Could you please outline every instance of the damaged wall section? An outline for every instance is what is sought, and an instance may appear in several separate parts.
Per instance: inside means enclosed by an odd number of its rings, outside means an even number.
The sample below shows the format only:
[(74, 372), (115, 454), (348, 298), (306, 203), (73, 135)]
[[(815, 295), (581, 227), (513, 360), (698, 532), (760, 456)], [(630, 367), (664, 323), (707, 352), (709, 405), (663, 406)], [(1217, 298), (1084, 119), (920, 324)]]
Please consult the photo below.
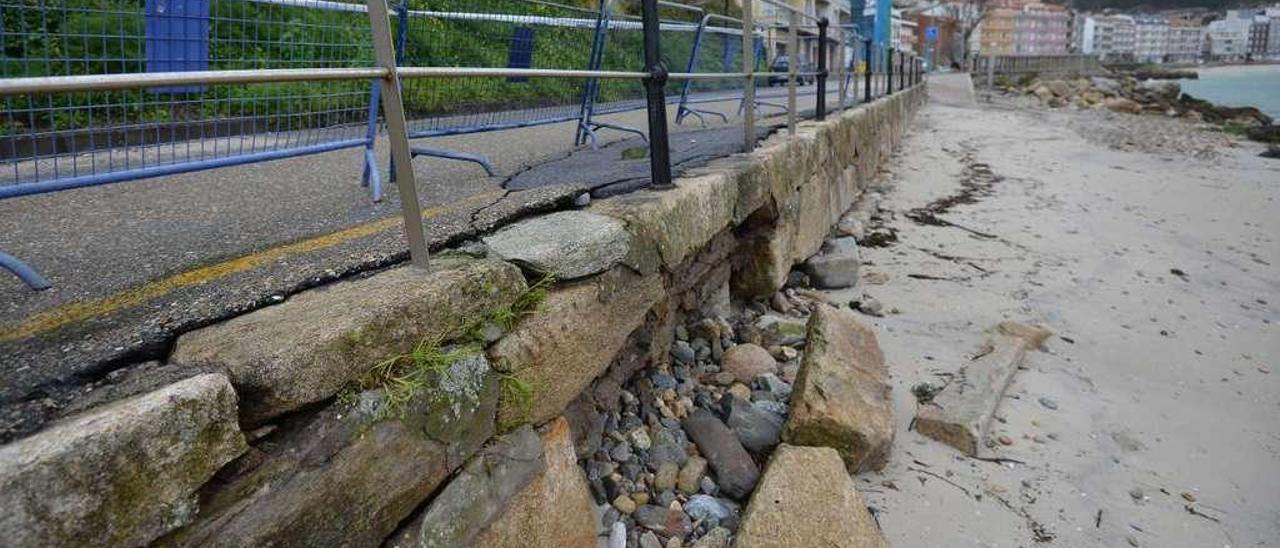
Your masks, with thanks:
[[(595, 545), (594, 522), (582, 518), (591, 498), (573, 457), (588, 454), (599, 431), (599, 407), (615, 401), (619, 384), (645, 364), (667, 356), (674, 326), (691, 316), (713, 316), (737, 300), (766, 298), (782, 287), (791, 268), (816, 252), (895, 146), (925, 96), (921, 86), (818, 122), (801, 123), (796, 136), (774, 135), (753, 152), (716, 160), (688, 174), (671, 190), (643, 191), (594, 202), (587, 209), (526, 220), (504, 229), (486, 258), (457, 253), (437, 257), (430, 273), (403, 267), (305, 292), (276, 305), (183, 335), (166, 363), (146, 366), (169, 384), (100, 404), (0, 448), (0, 538), (27, 545), (399, 545)], [(549, 492), (566, 502), (561, 527), (550, 527), (534, 507)], [(425, 538), (423, 524), (444, 515), (452, 526), (447, 539)], [(550, 237), (566, 227), (549, 219), (556, 215), (575, 226), (600, 228), (580, 238)], [(449, 489), (459, 480), (483, 489)], [(544, 272), (569, 272), (550, 284)]]

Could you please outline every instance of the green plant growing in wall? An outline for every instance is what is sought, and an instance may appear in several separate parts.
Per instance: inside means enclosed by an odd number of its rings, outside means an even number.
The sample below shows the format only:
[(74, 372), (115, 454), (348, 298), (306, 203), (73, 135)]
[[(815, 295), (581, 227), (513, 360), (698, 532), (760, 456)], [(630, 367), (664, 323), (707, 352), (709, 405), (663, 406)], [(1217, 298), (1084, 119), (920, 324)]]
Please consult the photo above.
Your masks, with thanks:
[[(339, 394), (339, 400), (348, 404), (354, 403), (356, 393), (371, 390), (380, 390), (384, 393), (383, 401), (375, 412), (375, 419), (402, 418), (414, 399), (429, 391), (434, 392), (439, 380), (456, 363), (483, 354), (485, 342), (483, 332), (485, 325), (493, 323), (505, 331), (512, 329), (524, 318), (536, 312), (545, 301), (549, 288), (555, 284), (555, 276), (545, 275), (519, 295), (511, 304), (490, 311), (466, 329), (464, 339), (460, 344), (448, 345), (441, 339), (419, 341), (410, 351), (393, 355), (375, 364), (348, 389)], [(504, 397), (522, 409), (528, 409), (535, 394), (535, 387), (516, 372), (502, 374), (500, 381)]]

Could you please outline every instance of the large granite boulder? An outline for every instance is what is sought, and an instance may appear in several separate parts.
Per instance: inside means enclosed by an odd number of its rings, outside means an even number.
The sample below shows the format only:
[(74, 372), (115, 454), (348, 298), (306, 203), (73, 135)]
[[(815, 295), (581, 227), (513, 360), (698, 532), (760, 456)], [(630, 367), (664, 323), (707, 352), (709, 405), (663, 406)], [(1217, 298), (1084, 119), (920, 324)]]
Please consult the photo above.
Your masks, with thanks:
[(852, 472), (881, 469), (886, 463), (894, 434), (888, 370), (873, 331), (856, 320), (849, 312), (825, 305), (817, 305), (810, 317), (804, 357), (792, 394), (791, 412), (783, 434), (784, 441), (793, 445), (824, 446), (836, 449)]
[(796, 447), (783, 444), (774, 452), (758, 488), (750, 500), (739, 527), (735, 548), (831, 547), (836, 548), (883, 548), (887, 545), (843, 465), (840, 457), (833, 449), (821, 447)]

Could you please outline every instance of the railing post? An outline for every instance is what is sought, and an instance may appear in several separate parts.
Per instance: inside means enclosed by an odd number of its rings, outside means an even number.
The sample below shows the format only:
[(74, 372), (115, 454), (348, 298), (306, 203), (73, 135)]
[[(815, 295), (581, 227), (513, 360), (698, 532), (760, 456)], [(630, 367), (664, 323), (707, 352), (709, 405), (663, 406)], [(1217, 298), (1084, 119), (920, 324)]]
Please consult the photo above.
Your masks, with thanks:
[(994, 87), (995, 64), (996, 57), (986, 56), (987, 64), (987, 88), (989, 93)]
[(649, 75), (643, 80), (646, 88), (650, 148), (651, 184), (653, 188), (669, 188), (673, 186), (670, 162), (665, 93), (664, 89), (668, 78), (668, 69), (661, 60), (660, 37), (660, 23), (658, 9), (658, 0), (642, 0), (643, 37), (646, 71)]
[(379, 83), (384, 117), (390, 144), (395, 180), (398, 190), (404, 227), (409, 246), (411, 264), (416, 267), (425, 268), (429, 265), (429, 256), (421, 208), (418, 198), (405, 117), (396, 60), (396, 54), (391, 35), (387, 0), (367, 0), (367, 7), (375, 49), (376, 62), (387, 71)]
[(743, 2), (742, 9), (742, 45), (743, 71), (745, 75), (744, 102), (745, 108), (743, 112), (744, 124), (744, 150), (748, 152), (754, 149), (755, 143), (756, 106), (755, 101), (755, 80), (754, 71), (756, 62), (754, 28), (754, 1)]
[(894, 92), (893, 88), (894, 68), (894, 60), (896, 53), (895, 49), (891, 45), (886, 51), (885, 61), (886, 69), (886, 95), (890, 95)]
[(828, 17), (823, 16), (818, 21), (818, 56), (817, 69), (818, 73), (816, 77), (817, 85), (816, 110), (815, 117), (817, 121), (825, 120), (827, 107), (826, 103), (827, 75), (828, 64), (827, 59), (828, 46), (827, 42), (829, 23)]
[(873, 69), (872, 60), (872, 42), (869, 38), (864, 40), (864, 103), (871, 102)]
[(797, 120), (797, 96), (796, 83), (799, 62), (798, 13), (793, 10), (789, 10), (789, 22), (788, 29), (789, 33), (788, 44), (789, 57), (788, 70), (788, 133), (793, 136), (796, 132)]

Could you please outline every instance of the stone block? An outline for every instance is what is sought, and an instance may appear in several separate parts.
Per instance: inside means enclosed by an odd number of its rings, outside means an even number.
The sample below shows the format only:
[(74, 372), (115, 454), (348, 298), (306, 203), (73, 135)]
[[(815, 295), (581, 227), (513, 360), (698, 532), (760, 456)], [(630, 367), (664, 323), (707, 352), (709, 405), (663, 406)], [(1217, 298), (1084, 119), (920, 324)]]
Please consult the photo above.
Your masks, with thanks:
[(738, 548), (787, 548), (794, 547), (883, 548), (887, 545), (835, 450), (823, 447), (796, 447), (783, 444), (772, 455), (758, 488), (752, 497), (743, 516), (734, 546)]
[(388, 541), (389, 546), (401, 548), (449, 548), (474, 546), (477, 538), (506, 510), (508, 503), (546, 468), (541, 439), (528, 425), (496, 439), (468, 463), (431, 502), (425, 510)]
[(330, 397), (388, 357), (407, 352), (422, 341), (447, 341), (460, 337), (491, 312), (511, 304), (527, 288), (518, 268), (508, 263), (488, 260), (437, 259), (430, 270), (401, 267), (363, 279), (337, 283), (329, 287), (304, 292), (278, 305), (265, 308), (180, 336), (170, 361), (181, 364), (212, 366), (226, 370), (241, 396), (242, 421), (253, 426), (281, 414)]
[(383, 390), (372, 390), (356, 395), (351, 402), (339, 401), (310, 415), (293, 417), (255, 446), (253, 459), (238, 461), (204, 499), (206, 509), (196, 523), (164, 540), (161, 545), (184, 546), (377, 546), (493, 434), (498, 396), (498, 376), (489, 370), (487, 362), (479, 357), (455, 361), (429, 388), (412, 396), (399, 410), (389, 412)]
[(578, 465), (573, 440), (568, 421), (561, 417), (550, 422), (541, 434), (543, 453), (546, 468), (510, 501), (507, 508), (479, 537), (475, 545), (484, 548), (511, 548), (525, 546), (543, 546), (563, 548), (592, 548), (596, 546), (596, 525), (594, 519), (594, 503), (582, 470)]
[(607, 271), (629, 254), (631, 235), (627, 231), (623, 222), (614, 218), (584, 211), (563, 211), (523, 220), (482, 239), (491, 252), (499, 257), (516, 263), (536, 273), (553, 274), (558, 280), (574, 279)]
[(737, 183), (728, 171), (721, 171), (693, 178), (683, 178), (675, 188), (661, 191), (642, 191), (597, 202), (591, 206), (591, 211), (623, 220), (633, 235), (632, 251), (624, 262), (644, 274), (654, 273), (661, 267), (672, 269), (699, 250), (716, 235), (732, 225), (737, 197)]
[(495, 367), (517, 378), (532, 390), (531, 396), (504, 392), (499, 411), (499, 423), (508, 427), (526, 422), (539, 424), (559, 415), (590, 382), (605, 371), (626, 342), (628, 335), (643, 323), (647, 311), (664, 296), (663, 280), (658, 275), (638, 276), (621, 267), (599, 276), (552, 290), (539, 311), (528, 318), (490, 348), (489, 355)]
[(882, 468), (887, 460), (894, 433), (888, 371), (874, 332), (854, 319), (849, 312), (825, 305), (817, 305), (810, 316), (805, 352), (792, 395), (791, 411), (782, 439), (789, 444), (830, 447), (838, 451), (851, 473)]
[(88, 410), (0, 448), (0, 532), (5, 546), (135, 546), (148, 544), (161, 535), (193, 521), (200, 508), (194, 493), (222, 467), (247, 449), (237, 423), (236, 395), (225, 375), (203, 374), (148, 392)]
[(981, 356), (962, 367), (947, 386), (930, 401), (921, 405), (917, 412), (916, 430), (922, 434), (947, 444), (970, 456), (977, 456), (989, 434), (991, 422), (1001, 399), (1028, 350), (1038, 349), (1050, 334), (1047, 329), (1011, 322), (1001, 322), (989, 339)]

